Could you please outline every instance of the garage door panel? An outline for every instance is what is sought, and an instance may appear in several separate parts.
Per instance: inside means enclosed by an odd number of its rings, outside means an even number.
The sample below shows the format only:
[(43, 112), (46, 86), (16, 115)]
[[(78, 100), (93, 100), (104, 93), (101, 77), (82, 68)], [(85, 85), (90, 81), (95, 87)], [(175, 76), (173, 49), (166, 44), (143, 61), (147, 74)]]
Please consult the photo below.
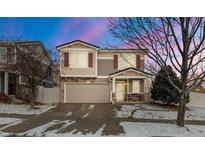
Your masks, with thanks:
[(66, 102), (69, 103), (109, 103), (109, 85), (107, 84), (94, 84), (76, 85), (67, 84), (66, 87)]

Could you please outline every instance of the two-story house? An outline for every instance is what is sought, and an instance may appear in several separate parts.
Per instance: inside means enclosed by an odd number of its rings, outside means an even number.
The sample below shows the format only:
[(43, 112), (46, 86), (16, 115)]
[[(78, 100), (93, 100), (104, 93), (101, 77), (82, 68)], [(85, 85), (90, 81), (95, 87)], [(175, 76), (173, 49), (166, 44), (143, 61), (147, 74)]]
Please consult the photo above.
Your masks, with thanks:
[(68, 43), (56, 46), (60, 53), (60, 71), (61, 93), (61, 102), (68, 103), (121, 103), (128, 102), (145, 101), (148, 97), (149, 93), (149, 89), (151, 84), (150, 80), (151, 74), (144, 72), (144, 61), (146, 50), (130, 49), (102, 49), (99, 47), (89, 43), (80, 40), (76, 40)]
[[(22, 73), (16, 70), (15, 71), (15, 66), (17, 66), (19, 64), (20, 58), (19, 54), (17, 50), (17, 46), (22, 47), (30, 48), (34, 48), (35, 49), (35, 53), (39, 52), (40, 53), (46, 53), (46, 50), (42, 42), (38, 41), (0, 41), (0, 92), (3, 93), (10, 95), (15, 95), (17, 92), (17, 85), (24, 84), (26, 84), (26, 80), (24, 76), (22, 76)], [(52, 74), (49, 74), (42, 84), (46, 86), (50, 86), (52, 83)], [(44, 66), (46, 65), (46, 59), (41, 59)], [(39, 60), (39, 58), (34, 56), (32, 57), (37, 58), (35, 59)], [(7, 69), (11, 67), (14, 69)]]

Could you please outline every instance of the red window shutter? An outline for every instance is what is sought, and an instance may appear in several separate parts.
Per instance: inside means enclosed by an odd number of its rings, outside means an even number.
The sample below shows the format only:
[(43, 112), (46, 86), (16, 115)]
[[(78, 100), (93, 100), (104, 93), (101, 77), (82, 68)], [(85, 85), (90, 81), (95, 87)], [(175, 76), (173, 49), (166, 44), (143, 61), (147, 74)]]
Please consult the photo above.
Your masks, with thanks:
[(88, 67), (93, 67), (93, 53), (88, 53)]
[(141, 67), (140, 59), (140, 55), (136, 55), (136, 68), (140, 69)]
[(117, 69), (118, 67), (118, 55), (114, 55), (113, 60), (113, 65), (114, 69)]
[(65, 53), (64, 54), (64, 67), (69, 67), (69, 53), (67, 52)]

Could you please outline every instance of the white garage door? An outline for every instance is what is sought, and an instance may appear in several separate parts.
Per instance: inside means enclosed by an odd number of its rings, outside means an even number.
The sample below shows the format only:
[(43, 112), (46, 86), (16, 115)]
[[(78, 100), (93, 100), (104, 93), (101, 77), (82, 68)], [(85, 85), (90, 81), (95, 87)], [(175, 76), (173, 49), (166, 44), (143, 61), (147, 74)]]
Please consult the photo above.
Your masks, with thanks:
[(66, 84), (65, 95), (66, 93), (65, 100), (66, 98), (65, 102), (68, 103), (109, 103), (110, 101), (110, 92), (109, 85), (107, 84), (83, 84), (79, 85), (73, 84)]

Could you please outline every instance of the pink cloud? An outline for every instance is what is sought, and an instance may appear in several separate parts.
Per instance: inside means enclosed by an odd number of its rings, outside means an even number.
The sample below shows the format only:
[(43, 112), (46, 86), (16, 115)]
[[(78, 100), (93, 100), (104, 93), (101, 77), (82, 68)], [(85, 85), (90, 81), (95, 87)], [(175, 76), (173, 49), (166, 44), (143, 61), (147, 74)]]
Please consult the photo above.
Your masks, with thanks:
[(86, 31), (83, 35), (80, 36), (80, 40), (81, 39), (85, 41), (92, 42), (92, 41), (97, 39), (101, 37), (107, 30), (107, 28), (106, 21), (104, 20), (101, 21), (96, 23), (88, 29)]

